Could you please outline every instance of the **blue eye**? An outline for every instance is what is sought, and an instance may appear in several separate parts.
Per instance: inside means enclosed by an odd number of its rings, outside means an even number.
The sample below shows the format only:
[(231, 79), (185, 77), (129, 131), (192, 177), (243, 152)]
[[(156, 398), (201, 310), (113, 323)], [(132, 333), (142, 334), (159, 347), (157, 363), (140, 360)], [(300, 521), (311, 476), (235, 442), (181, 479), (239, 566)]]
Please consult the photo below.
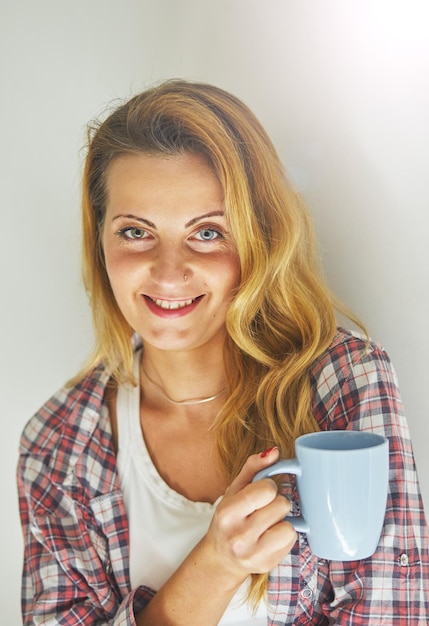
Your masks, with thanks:
[(220, 237), (221, 235), (217, 230), (213, 229), (206, 228), (197, 232), (196, 235), (197, 238), (203, 241), (211, 241)]
[(147, 235), (146, 231), (144, 229), (136, 227), (127, 227), (119, 231), (119, 235), (126, 239), (135, 240), (144, 239)]

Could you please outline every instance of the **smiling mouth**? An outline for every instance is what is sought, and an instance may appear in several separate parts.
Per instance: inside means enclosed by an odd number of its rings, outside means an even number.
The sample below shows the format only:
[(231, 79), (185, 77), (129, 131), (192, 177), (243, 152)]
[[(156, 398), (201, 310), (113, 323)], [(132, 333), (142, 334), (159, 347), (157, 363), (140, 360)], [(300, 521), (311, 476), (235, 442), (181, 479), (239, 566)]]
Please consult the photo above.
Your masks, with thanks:
[(152, 298), (149, 296), (144, 296), (159, 307), (165, 310), (178, 310), (189, 306), (198, 300), (202, 298), (202, 296), (200, 296), (186, 300), (167, 300)]

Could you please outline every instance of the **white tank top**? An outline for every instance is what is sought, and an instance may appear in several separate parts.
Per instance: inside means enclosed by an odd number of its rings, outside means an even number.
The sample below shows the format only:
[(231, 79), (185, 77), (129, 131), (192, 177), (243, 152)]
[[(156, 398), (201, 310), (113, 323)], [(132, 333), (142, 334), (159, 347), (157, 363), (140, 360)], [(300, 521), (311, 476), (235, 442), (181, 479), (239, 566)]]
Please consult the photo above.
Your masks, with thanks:
[[(159, 475), (150, 457), (145, 444), (140, 425), (140, 389), (131, 385), (120, 385), (118, 391), (117, 402), (118, 446), (117, 465), (129, 523), (130, 535), (130, 575), (132, 588), (142, 585), (158, 590), (178, 567), (190, 551), (206, 533), (217, 504), (221, 498), (213, 504), (191, 501), (170, 488)], [(262, 626), (267, 624), (267, 608), (265, 603), (261, 602), (257, 614), (253, 615), (245, 600), (247, 581), (236, 593), (218, 625)], [(138, 381), (138, 368), (141, 350), (135, 355), (135, 374)]]

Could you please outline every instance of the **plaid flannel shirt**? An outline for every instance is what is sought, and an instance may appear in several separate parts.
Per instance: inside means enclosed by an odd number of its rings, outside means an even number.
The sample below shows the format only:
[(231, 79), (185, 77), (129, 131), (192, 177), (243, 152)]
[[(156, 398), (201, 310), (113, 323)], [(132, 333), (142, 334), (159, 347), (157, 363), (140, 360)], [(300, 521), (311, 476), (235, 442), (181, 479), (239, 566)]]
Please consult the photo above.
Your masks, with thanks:
[[(131, 589), (129, 574), (129, 530), (117, 472), (105, 394), (109, 373), (100, 366), (72, 389), (62, 389), (29, 421), (22, 435), (18, 472), (18, 483), (25, 552), (23, 575), (22, 603), (24, 625), (135, 625), (134, 615), (153, 597), (154, 591), (144, 587)], [(408, 430), (400, 398), (395, 374), (386, 353), (374, 343), (366, 351), (363, 339), (340, 329), (329, 348), (315, 363), (312, 372), (314, 414), (322, 430), (354, 429), (377, 432), (388, 437), (390, 446), (390, 484), (384, 527), (377, 550), (372, 557), (356, 562), (337, 562), (318, 559), (310, 550), (305, 535), (301, 534), (292, 552), (270, 575), (268, 589), (268, 622), (270, 626), (316, 624), (417, 626), (429, 624), (429, 557), (428, 534)], [(288, 491), (296, 509), (296, 490), (292, 478)]]

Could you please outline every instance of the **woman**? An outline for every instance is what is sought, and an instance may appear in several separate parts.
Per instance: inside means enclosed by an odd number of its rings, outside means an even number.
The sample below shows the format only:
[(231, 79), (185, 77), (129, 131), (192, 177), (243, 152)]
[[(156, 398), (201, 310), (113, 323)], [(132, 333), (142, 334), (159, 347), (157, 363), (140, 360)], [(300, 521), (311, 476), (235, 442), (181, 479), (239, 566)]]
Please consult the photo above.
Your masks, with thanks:
[[(24, 624), (108, 624), (167, 625), (264, 624), (290, 624), (421, 624), (428, 618), (428, 537), (408, 433), (394, 373), (385, 351), (365, 338), (336, 327), (335, 310), (340, 308), (326, 287), (318, 269), (316, 248), (308, 215), (287, 179), (271, 142), (251, 112), (232, 95), (209, 85), (172, 80), (130, 99), (91, 132), (83, 186), (84, 276), (94, 316), (97, 345), (91, 364), (39, 411), (23, 432), (18, 477), (25, 546), (23, 606)], [(344, 563), (321, 560), (311, 553), (304, 534), (298, 536), (284, 517), (297, 506), (294, 484), (284, 486), (281, 495), (271, 479), (252, 483), (255, 473), (282, 457), (292, 457), (296, 436), (321, 429), (374, 430), (390, 439), (390, 489), (383, 532), (375, 555), (362, 561)]]

